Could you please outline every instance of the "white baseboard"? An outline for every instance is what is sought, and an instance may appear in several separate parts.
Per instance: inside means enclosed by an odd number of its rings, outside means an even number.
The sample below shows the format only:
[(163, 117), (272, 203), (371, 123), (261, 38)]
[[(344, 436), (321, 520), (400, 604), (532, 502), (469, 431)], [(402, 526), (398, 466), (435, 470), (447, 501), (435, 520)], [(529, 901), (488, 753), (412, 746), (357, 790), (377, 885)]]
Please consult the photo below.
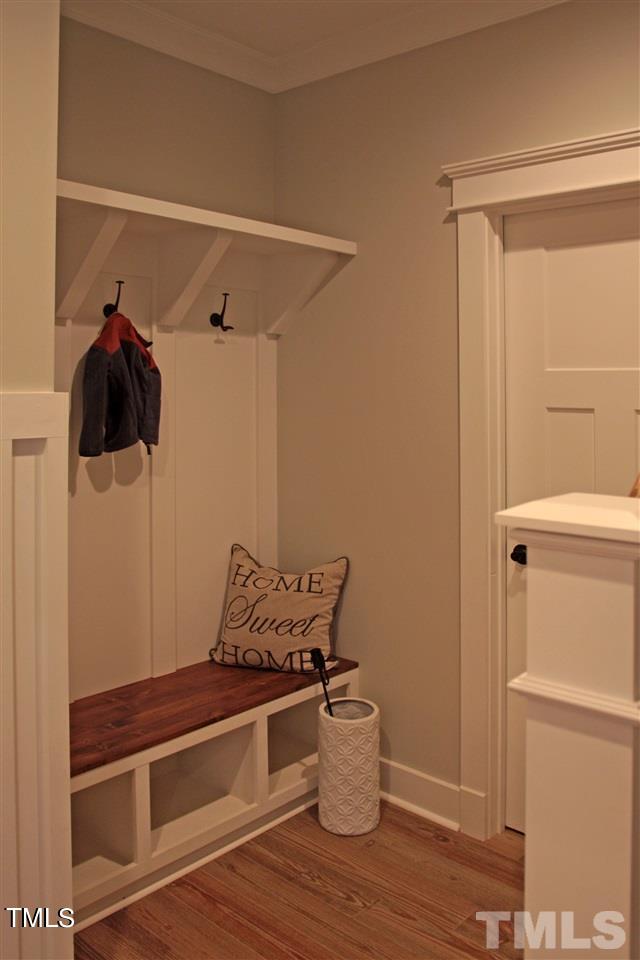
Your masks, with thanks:
[(454, 830), (460, 830), (460, 790), (457, 785), (439, 779), (394, 761), (381, 758), (381, 794), (383, 798), (406, 810)]

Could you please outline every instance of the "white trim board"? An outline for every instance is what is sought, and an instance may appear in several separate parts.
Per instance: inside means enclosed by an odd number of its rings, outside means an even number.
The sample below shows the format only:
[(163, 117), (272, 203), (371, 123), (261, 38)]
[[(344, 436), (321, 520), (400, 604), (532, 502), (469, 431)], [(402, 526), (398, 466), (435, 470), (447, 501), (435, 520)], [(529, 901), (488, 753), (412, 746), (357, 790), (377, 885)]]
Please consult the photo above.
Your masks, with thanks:
[(515, 204), (539, 201), (545, 209), (549, 207), (549, 198), (562, 199), (565, 195), (589, 191), (637, 188), (639, 163), (640, 129), (630, 129), (603, 136), (566, 142), (464, 163), (444, 165), (443, 171), (453, 182), (453, 201), (450, 209), (460, 213), (465, 211), (510, 208)]
[(44, 392), (40, 393), (0, 393), (0, 440), (59, 438), (66, 438), (68, 434), (69, 397), (67, 393)]
[(599, 694), (564, 684), (549, 681), (525, 672), (508, 683), (510, 689), (524, 696), (558, 703), (573, 708), (598, 714), (640, 727), (640, 702)]
[(460, 828), (482, 840), (504, 828), (504, 764), (505, 660), (504, 593), (505, 533), (493, 523), (495, 513), (505, 508), (505, 385), (502, 287), (504, 215), (525, 209), (547, 210), (555, 206), (637, 196), (640, 185), (640, 129), (630, 129), (463, 163), (449, 164), (442, 169), (452, 180), (452, 207), (458, 218), (458, 260), (460, 423), (461, 729), (461, 779)]

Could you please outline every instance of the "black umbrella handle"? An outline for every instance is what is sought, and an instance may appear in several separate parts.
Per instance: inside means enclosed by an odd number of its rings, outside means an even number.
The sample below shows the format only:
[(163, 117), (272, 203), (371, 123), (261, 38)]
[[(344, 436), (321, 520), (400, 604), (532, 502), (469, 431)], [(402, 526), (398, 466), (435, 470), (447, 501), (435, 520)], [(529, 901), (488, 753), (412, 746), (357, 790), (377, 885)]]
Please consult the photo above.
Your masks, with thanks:
[(328, 693), (328, 689), (329, 679), (324, 656), (322, 652), (319, 648), (313, 648), (310, 652), (314, 668), (318, 670), (323, 687), (323, 690), (329, 715), (333, 717), (333, 712), (331, 702)]

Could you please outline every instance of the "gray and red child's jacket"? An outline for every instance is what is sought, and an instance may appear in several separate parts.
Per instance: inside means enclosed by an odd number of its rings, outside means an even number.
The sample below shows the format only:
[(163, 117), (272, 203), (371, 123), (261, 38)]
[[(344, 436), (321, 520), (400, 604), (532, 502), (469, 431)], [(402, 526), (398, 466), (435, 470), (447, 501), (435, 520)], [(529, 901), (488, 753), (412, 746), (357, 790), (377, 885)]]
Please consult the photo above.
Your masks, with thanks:
[(148, 348), (152, 345), (140, 335), (127, 317), (115, 311), (107, 320), (100, 335), (90, 348), (86, 357), (83, 385), (83, 422), (79, 446), (80, 456), (92, 457), (126, 448), (141, 440), (147, 447), (158, 444), (161, 394), (161, 375), (156, 363)]

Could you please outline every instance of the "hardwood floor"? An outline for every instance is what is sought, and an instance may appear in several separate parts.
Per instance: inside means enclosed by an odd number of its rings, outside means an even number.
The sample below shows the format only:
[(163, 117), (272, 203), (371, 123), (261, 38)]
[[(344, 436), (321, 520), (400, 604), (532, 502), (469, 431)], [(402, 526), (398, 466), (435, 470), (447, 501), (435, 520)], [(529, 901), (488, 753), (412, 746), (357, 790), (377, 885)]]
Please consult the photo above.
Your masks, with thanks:
[(490, 952), (484, 947), (485, 925), (474, 919), (477, 910), (522, 910), (524, 842), (519, 834), (508, 832), (483, 843), (444, 828), (385, 803), (379, 828), (371, 834), (352, 838), (336, 837), (320, 829), (314, 807), (97, 923), (76, 935), (76, 960), (361, 960), (455, 960), (521, 957), (513, 947), (511, 926), (501, 922), (501, 948)]

